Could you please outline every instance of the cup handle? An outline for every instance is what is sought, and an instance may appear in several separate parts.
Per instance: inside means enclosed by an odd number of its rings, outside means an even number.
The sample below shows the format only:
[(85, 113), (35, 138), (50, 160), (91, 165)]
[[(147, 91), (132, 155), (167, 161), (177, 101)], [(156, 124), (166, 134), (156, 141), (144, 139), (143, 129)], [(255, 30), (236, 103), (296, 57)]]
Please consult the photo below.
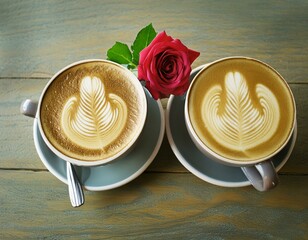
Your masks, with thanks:
[(249, 166), (241, 167), (243, 172), (254, 187), (256, 189), (259, 191), (265, 191), (269, 190), (273, 188), (279, 183), (279, 179), (277, 173), (273, 164), (271, 160), (268, 160), (261, 163), (257, 164), (253, 166)]
[(22, 102), (20, 107), (20, 111), (23, 115), (28, 116), (34, 118), (35, 118), (37, 110), (38, 104), (38, 103), (39, 102), (35, 101), (28, 99), (27, 99)]

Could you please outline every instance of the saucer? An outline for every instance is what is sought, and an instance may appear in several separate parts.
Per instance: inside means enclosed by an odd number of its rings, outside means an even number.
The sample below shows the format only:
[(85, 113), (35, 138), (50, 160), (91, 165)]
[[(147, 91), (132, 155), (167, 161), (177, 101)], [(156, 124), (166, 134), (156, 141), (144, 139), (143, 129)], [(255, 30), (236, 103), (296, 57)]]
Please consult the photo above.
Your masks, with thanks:
[[(203, 180), (218, 186), (231, 187), (236, 187), (249, 186), (251, 184), (242, 171), (240, 167), (234, 167), (221, 164), (208, 158), (200, 152), (191, 139), (186, 127), (184, 115), (184, 104), (186, 95), (181, 96), (171, 96), (168, 102), (166, 112), (166, 131), (169, 142), (174, 153), (184, 167), (196, 176)], [(295, 144), (297, 133), (297, 126), (295, 126), (293, 134), (286, 146), (272, 158), (272, 160), (277, 172), (281, 169), (287, 161), (290, 156)], [(205, 65), (193, 69), (190, 78), (190, 82), (194, 77)]]
[[(157, 154), (163, 139), (165, 126), (164, 117), (164, 111), (160, 102), (153, 99), (148, 91), (145, 88), (148, 106), (148, 111), (146, 120), (143, 131), (139, 137), (133, 150), (126, 155), (126, 156), (105, 165), (90, 167), (86, 167), (74, 166), (78, 177), (85, 189), (93, 191), (101, 191), (116, 188), (125, 184), (131, 181), (143, 173), (153, 160)], [(35, 118), (33, 127), (34, 135), (34, 141), (36, 149), (41, 160), (47, 169), (56, 177), (63, 182), (67, 184), (66, 166), (66, 162), (54, 154), (47, 146), (43, 140), (38, 128), (37, 120)]]

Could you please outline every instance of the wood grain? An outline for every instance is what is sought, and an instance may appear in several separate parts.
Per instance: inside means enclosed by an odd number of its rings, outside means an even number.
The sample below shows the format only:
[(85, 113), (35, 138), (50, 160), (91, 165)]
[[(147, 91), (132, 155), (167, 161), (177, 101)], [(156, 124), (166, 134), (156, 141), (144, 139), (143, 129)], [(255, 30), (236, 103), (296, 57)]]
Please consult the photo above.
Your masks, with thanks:
[(80, 208), (74, 209), (70, 207), (66, 186), (45, 172), (13, 171), (0, 171), (0, 180), (1, 184), (0, 197), (1, 206), (0, 233), (1, 239), (13, 238), (34, 239), (155, 239), (238, 239), (238, 235), (243, 239), (304, 239), (308, 233), (307, 217), (308, 213), (308, 190), (305, 183), (306, 177), (296, 176), (281, 176), (281, 185), (274, 190), (265, 194), (255, 191), (252, 187), (238, 188), (227, 188), (217, 187), (206, 183), (189, 174), (159, 174), (145, 173), (129, 184), (117, 189), (101, 192), (85, 192), (86, 204)]
[(194, 67), (225, 56), (240, 55), (254, 57), (264, 61), (276, 68), (288, 80), (294, 82), (307, 82), (308, 69), (306, 67), (308, 60), (308, 33), (306, 29), (308, 24), (308, 1), (263, 1), (211, 1), (178, 1), (174, 0), (162, 1), (94, 1), (15, 1), (5, 0), (0, 2), (0, 72), (3, 77), (44, 77), (54, 73), (72, 62), (89, 58), (105, 58), (107, 50), (117, 41), (121, 41), (131, 45), (139, 29), (152, 22), (157, 31), (166, 30), (168, 34), (180, 39), (191, 48), (200, 51), (201, 55), (194, 64)]
[[(308, 2), (304, 0), (293, 1), (237, 0), (231, 1), (197, 0), (186, 1), (168, 0), (163, 1), (139, 0), (43, 1), (32, 0), (24, 1), (1, 0), (0, 5), (0, 199), (1, 206), (0, 227), (0, 239), (193, 239), (308, 239), (308, 191), (307, 184), (308, 164), (306, 154), (308, 135), (307, 121), (308, 117), (308, 54)], [(156, 158), (147, 171), (130, 183), (117, 189), (101, 192), (85, 192), (86, 204), (74, 210), (69, 203), (67, 187), (46, 170), (35, 151), (32, 133), (33, 119), (22, 116), (19, 112), (20, 102), (26, 98), (37, 99), (49, 78), (66, 65), (79, 60), (91, 58), (106, 58), (106, 52), (117, 40), (132, 45), (138, 30), (152, 22), (158, 32), (166, 30), (169, 35), (179, 39), (190, 48), (202, 53), (194, 63), (193, 67), (224, 57), (235, 55), (254, 57), (269, 64), (278, 70), (290, 84), (297, 102), (298, 140), (290, 159), (280, 172), (281, 185), (269, 192), (259, 193), (251, 187), (237, 188), (218, 187), (202, 181), (187, 171), (175, 157), (166, 138)]]

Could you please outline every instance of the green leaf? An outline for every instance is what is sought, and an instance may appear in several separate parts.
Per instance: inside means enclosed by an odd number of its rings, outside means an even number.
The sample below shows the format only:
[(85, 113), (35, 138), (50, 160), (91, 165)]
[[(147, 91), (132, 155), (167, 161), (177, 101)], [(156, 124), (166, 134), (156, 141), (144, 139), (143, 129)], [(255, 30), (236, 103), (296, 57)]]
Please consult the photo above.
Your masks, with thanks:
[(133, 52), (132, 60), (135, 65), (138, 65), (139, 63), (139, 55), (142, 50), (150, 44), (157, 34), (151, 23), (151, 24), (140, 30), (136, 37), (136, 38), (131, 48), (132, 48)]
[(126, 44), (120, 42), (116, 42), (107, 52), (107, 59), (115, 62), (121, 64), (127, 64), (133, 67), (135, 65), (132, 61), (132, 54), (129, 48)]

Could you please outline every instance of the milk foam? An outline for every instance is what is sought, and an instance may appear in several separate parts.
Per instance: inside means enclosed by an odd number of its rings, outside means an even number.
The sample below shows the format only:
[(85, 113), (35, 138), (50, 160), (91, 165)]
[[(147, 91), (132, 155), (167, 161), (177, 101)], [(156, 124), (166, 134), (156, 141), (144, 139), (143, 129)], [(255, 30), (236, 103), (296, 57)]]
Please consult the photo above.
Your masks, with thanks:
[[(276, 132), (280, 118), (279, 106), (278, 101), (272, 91), (261, 83), (257, 84), (254, 89), (249, 89), (245, 77), (239, 72), (233, 71), (226, 73), (224, 85), (218, 84), (211, 87), (205, 94), (202, 102), (201, 111), (202, 120), (205, 126), (211, 135), (219, 144), (232, 150), (245, 152), (247, 150), (255, 147), (271, 138)], [(252, 96), (257, 96), (258, 102), (254, 103)], [(223, 96), (223, 90), (225, 93)]]
[(64, 132), (69, 139), (76, 144), (87, 149), (102, 149), (117, 139), (125, 127), (128, 115), (128, 110), (126, 104), (122, 98), (112, 93), (106, 93), (104, 83), (97, 77), (92, 77), (86, 76), (81, 80), (80, 89), (80, 95), (70, 97), (64, 106), (61, 117), (61, 126)]

